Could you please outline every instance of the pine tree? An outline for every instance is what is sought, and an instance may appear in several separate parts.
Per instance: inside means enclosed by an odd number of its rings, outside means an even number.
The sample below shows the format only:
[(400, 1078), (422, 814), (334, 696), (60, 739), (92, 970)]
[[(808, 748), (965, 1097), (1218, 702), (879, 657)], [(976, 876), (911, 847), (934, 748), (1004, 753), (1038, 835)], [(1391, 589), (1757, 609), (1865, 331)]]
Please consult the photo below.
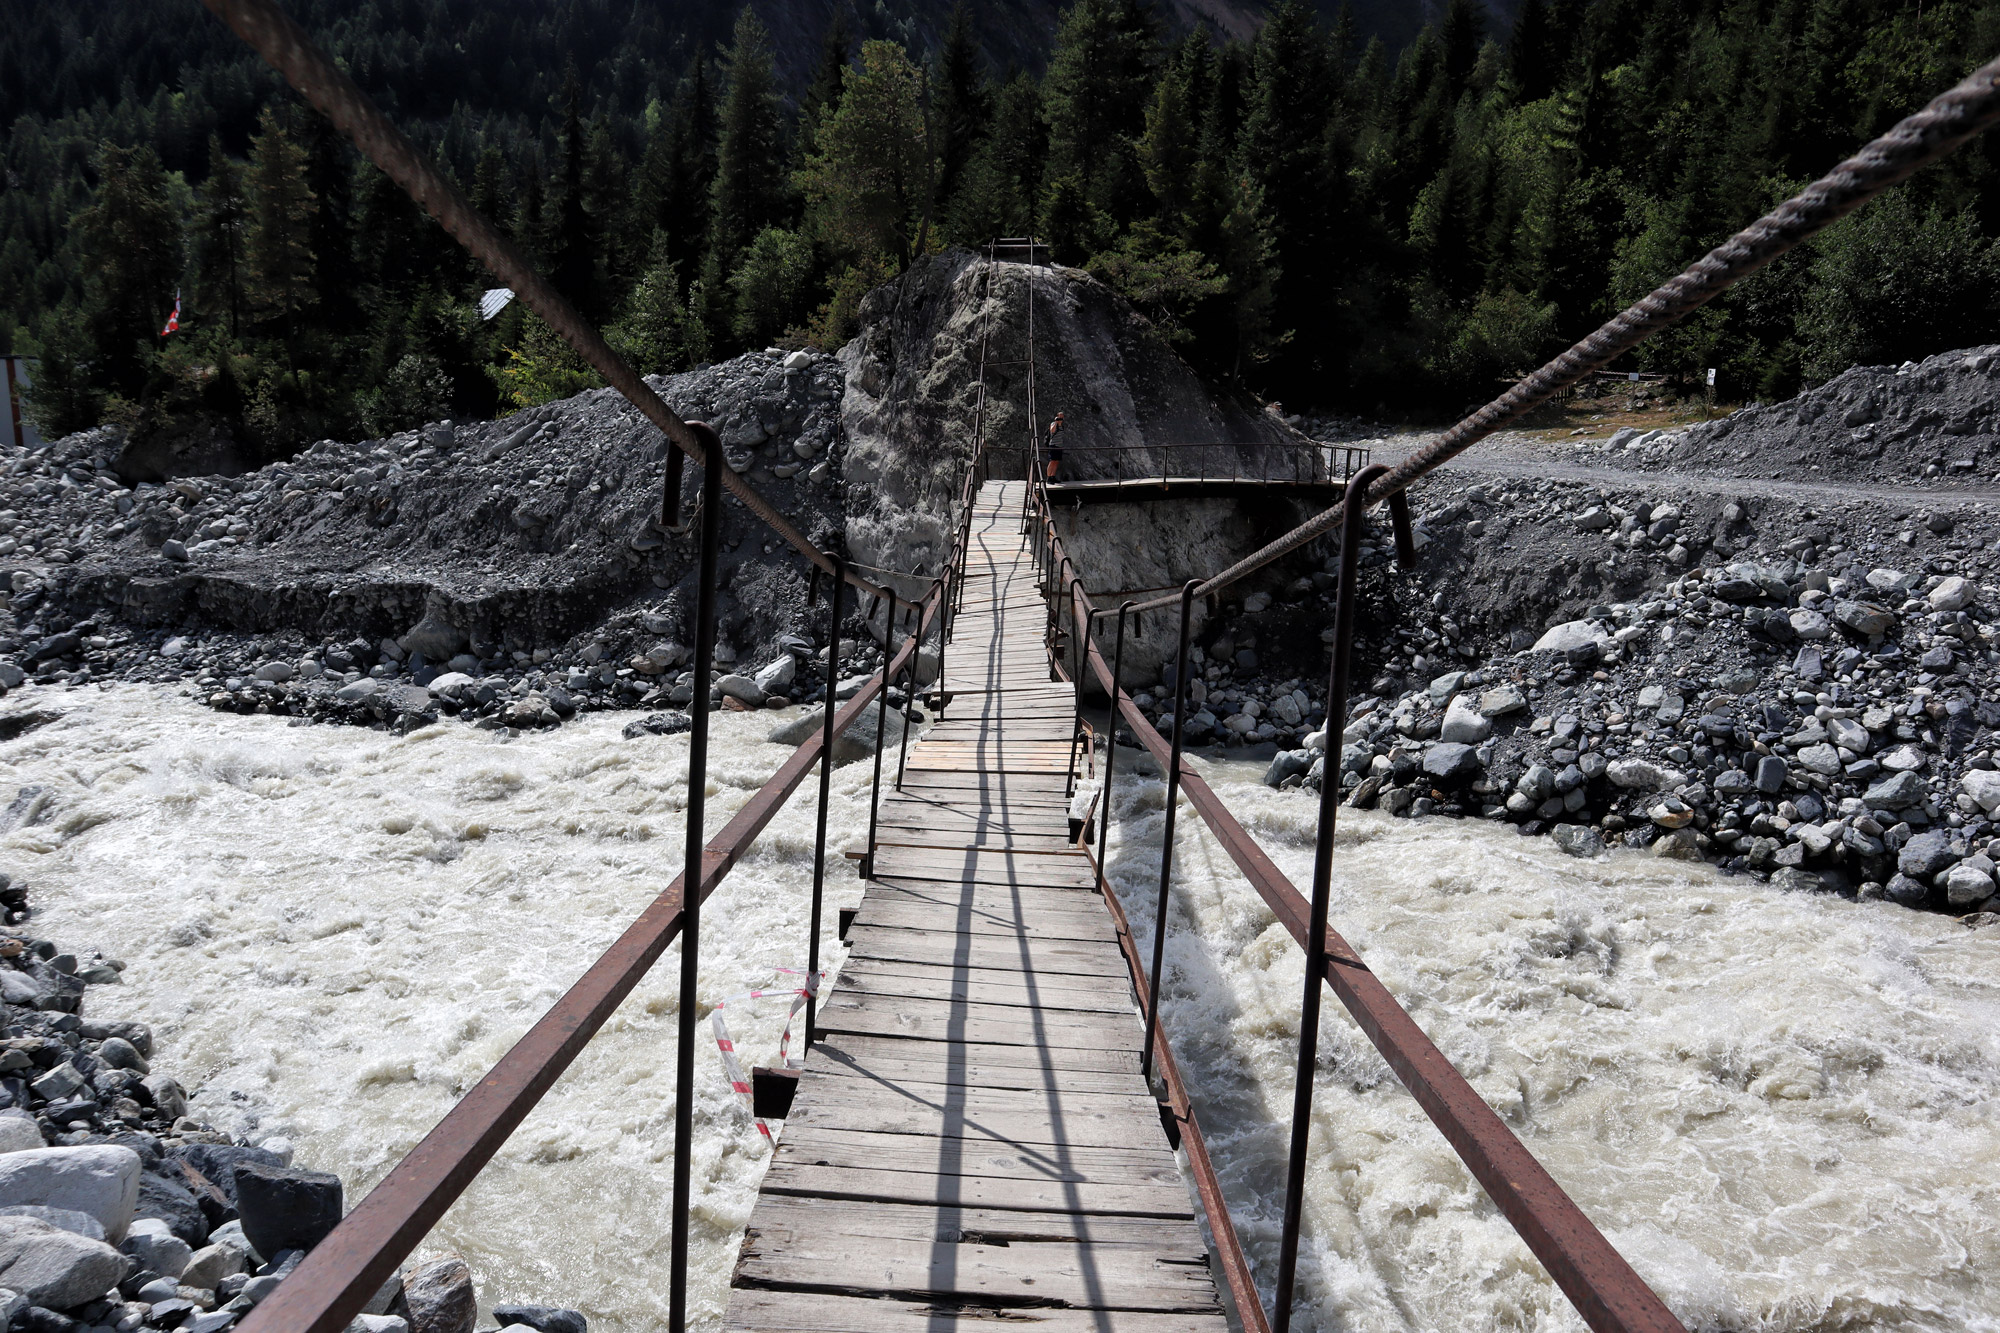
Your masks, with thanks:
[(503, 232), (511, 228), (514, 216), (512, 179), (504, 153), (497, 143), (489, 142), (482, 145), (477, 159), (470, 196), (471, 201), (480, 214)]
[(587, 143), (579, 106), (581, 88), (574, 61), (566, 65), (562, 94), (564, 106), (560, 143), (562, 152), (561, 171), (553, 204), (553, 224), (547, 244), (549, 277), (559, 292), (588, 317), (594, 317), (598, 309), (598, 236), (595, 221), (587, 208), (585, 179)]
[(288, 335), (297, 332), (297, 317), (317, 303), (314, 281), (316, 258), (310, 239), (316, 197), (307, 181), (307, 155), (282, 128), (268, 106), (261, 115), (247, 177), (250, 212), (245, 251), (250, 307), (257, 317)]
[(150, 147), (124, 148), (106, 142), (97, 160), (99, 183), (90, 204), (72, 219), (71, 228), (81, 243), (88, 278), (83, 320), (97, 388), (136, 398), (144, 380), (147, 350), (157, 345), (159, 333), (172, 306), (182, 266), (181, 228), (169, 202), (167, 177), (160, 160)]
[(812, 230), (835, 254), (852, 263), (885, 253), (906, 267), (913, 256), (913, 241), (931, 173), (922, 113), (918, 104), (918, 71), (899, 44), (873, 40), (862, 45), (860, 68), (848, 72), (839, 105), (820, 128), (818, 149), (800, 178)]
[(219, 319), (233, 341), (238, 336), (244, 307), (244, 279), (246, 236), (249, 214), (241, 166), (224, 151), (220, 136), (211, 135), (208, 177), (200, 189), (200, 207), (193, 230), (197, 280), (196, 307), (208, 319)]
[(819, 146), (819, 132), (823, 123), (837, 108), (842, 96), (845, 74), (853, 58), (853, 41), (846, 9), (835, 9), (824, 35), (812, 78), (800, 102), (795, 149), (798, 169), (802, 169)]
[(1538, 101), (1548, 96), (1553, 90), (1560, 71), (1561, 43), (1546, 0), (1523, 0), (1516, 14), (1508, 50), (1510, 73), (1520, 100), (1524, 102)]
[(670, 259), (668, 242), (663, 232), (655, 232), (648, 263), (628, 299), (623, 317), (606, 332), (614, 349), (643, 374), (672, 374), (708, 359), (707, 334), (690, 303), (683, 300), (678, 275)]
[(775, 67), (766, 29), (747, 4), (738, 14), (731, 46), (723, 58), (727, 83), (721, 111), (711, 196), (713, 209), (708, 264), (723, 275), (732, 272), (740, 256), (759, 232), (780, 220), (783, 180), (775, 167), (782, 159), (782, 128), (779, 117)]
[(934, 142), (938, 164), (935, 191), (938, 201), (949, 201), (954, 195), (967, 162), (989, 129), (993, 110), (993, 95), (980, 74), (978, 47), (971, 30), (971, 16), (966, 0), (958, 0), (953, 9), (945, 39), (937, 57), (933, 109)]
[(362, 311), (349, 297), (359, 278), (353, 199), (353, 155), (332, 125), (315, 112), (306, 111), (297, 138), (305, 157), (305, 183), (313, 199), (305, 242), (311, 254), (316, 322), (336, 330), (351, 331), (359, 327)]
[[(1148, 13), (1129, 0), (1079, 0), (1063, 15), (1042, 93), (1049, 134), (1050, 211), (1060, 210), (1066, 230), (1080, 226), (1075, 243), (1094, 249), (1106, 224), (1135, 213), (1145, 189), (1132, 144), (1143, 132), (1151, 68), (1156, 54)], [(1058, 232), (1054, 221), (1048, 224), (1052, 237)]]

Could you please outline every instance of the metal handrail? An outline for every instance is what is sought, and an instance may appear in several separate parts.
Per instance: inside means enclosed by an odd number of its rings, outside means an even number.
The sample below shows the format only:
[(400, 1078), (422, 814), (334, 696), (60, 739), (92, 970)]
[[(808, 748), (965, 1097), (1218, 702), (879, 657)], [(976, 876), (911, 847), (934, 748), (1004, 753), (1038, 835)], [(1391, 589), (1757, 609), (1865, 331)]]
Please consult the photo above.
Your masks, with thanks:
[[(1158, 468), (1124, 469), (1114, 476), (1060, 476), (1047, 484), (1059, 489), (1068, 484), (1113, 481), (1165, 485), (1176, 479), (1199, 481), (1254, 480), (1264, 483), (1328, 485), (1349, 480), (1355, 471), (1368, 464), (1372, 451), (1366, 446), (1324, 443), (1315, 441), (1177, 442), (1129, 444), (1051, 444), (1045, 439), (1036, 445), (1038, 466), (1051, 448), (1060, 448), (1066, 461), (1072, 457), (1098, 460), (1113, 456), (1157, 461)], [(1196, 461), (1189, 466), (1176, 463), (1192, 453)], [(1221, 460), (1222, 467), (1211, 468), (1214, 460)]]
[[(1682, 1325), (1387, 990), (1350, 944), (1330, 926), (1314, 941), (1314, 907), (1267, 856), (1196, 771), (1180, 763), (1177, 748), (1157, 731), (1118, 683), (1093, 639), (1084, 653), (1090, 670), (1113, 703), (1114, 721), (1122, 719), (1165, 772), (1173, 774), (1196, 812), (1288, 933), (1320, 963), (1319, 972), (1493, 1200), (1589, 1324), (1597, 1333), (1686, 1333)], [(1048, 562), (1067, 561), (1044, 487), (1031, 485), (1033, 507)], [(1071, 583), (1069, 614), (1072, 625), (1086, 624), (1098, 609), (1078, 581)], [(1218, 1187), (1210, 1218), (1214, 1235), (1235, 1234)], [(1316, 881), (1320, 876), (1319, 860), (1331, 854), (1329, 839), (1316, 852)], [(1198, 1182), (1213, 1171), (1189, 1157)], [(1154, 1037), (1162, 1054), (1171, 1046), (1161, 1028)], [(1155, 923), (1156, 938), (1167, 929), (1164, 912)], [(1337, 784), (1337, 773), (1328, 773), (1322, 781)], [(1358, 541), (1349, 544), (1358, 560)]]

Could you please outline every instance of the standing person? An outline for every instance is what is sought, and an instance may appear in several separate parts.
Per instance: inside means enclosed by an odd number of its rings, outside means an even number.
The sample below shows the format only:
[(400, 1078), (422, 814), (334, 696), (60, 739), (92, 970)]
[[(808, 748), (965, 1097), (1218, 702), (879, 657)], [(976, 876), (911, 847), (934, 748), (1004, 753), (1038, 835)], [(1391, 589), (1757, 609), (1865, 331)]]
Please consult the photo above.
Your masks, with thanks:
[(1059, 468), (1063, 458), (1063, 448), (1059, 437), (1065, 425), (1065, 414), (1059, 410), (1055, 415), (1048, 429), (1045, 448), (1046, 466), (1045, 480), (1052, 481), (1057, 479)]

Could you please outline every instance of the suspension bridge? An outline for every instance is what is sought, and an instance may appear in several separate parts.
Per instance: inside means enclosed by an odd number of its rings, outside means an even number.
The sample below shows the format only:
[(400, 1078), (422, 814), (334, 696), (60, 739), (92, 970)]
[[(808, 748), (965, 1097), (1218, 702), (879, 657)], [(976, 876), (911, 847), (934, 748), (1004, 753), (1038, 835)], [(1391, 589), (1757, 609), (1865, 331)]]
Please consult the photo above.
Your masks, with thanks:
[[(1033, 241), (994, 242), (984, 264), (1026, 266), (1026, 441), (988, 441), (985, 360), (998, 311), (988, 302), (974, 427), (948, 555), (923, 595), (911, 602), (813, 544), (726, 462), (713, 430), (682, 420), (271, 0), (204, 2), (646, 416), (671, 442), (665, 521), (677, 524), (682, 457), (701, 467), (694, 679), (707, 681), (713, 659), (722, 491), (726, 490), (828, 579), (828, 686), (835, 683), (845, 591), (889, 607), (886, 663), (810, 737), (717, 833), (703, 841), (709, 708), (701, 687), (691, 704), (686, 860), (679, 876), (496, 1065), (240, 1325), (248, 1333), (338, 1333), (373, 1298), (669, 946), (680, 944), (677, 1064), (669, 1330), (689, 1326), (687, 1255), (701, 907), (800, 784), (816, 774), (820, 793), (808, 951), (806, 1059), (763, 1080), (787, 1115), (734, 1270), (725, 1326), (745, 1333), (989, 1327), (997, 1320), (1055, 1332), (1286, 1333), (1293, 1318), (1320, 1000), (1331, 989), (1592, 1329), (1663, 1333), (1681, 1323), (1442, 1054), (1327, 919), (1338, 787), (1324, 783), (1311, 892), (1286, 879), (1182, 757), (1180, 697), (1172, 736), (1159, 734), (1119, 685), (1124, 636), (1134, 612), (1180, 609), (1176, 690), (1186, 690), (1189, 608), (1285, 555), (1337, 530), (1341, 565), (1330, 667), (1328, 735), (1343, 727), (1361, 531), (1370, 508), (1385, 504), (1400, 538), (1408, 532), (1402, 493), (1423, 475), (1676, 321), (1803, 240), (2000, 120), (2000, 60), (1981, 69), (1395, 468), (1319, 451), (1243, 455), (1204, 444), (1094, 460), (1051, 485), (1040, 453), (1032, 360), (1035, 276), (1046, 255)], [(1305, 955), (1287, 1175), (1267, 1188), (1284, 1206), (1279, 1254), (1267, 1268), (1246, 1258), (1157, 1006), (1164, 934), (1137, 939), (1093, 852), (1109, 835), (1110, 803), (1071, 815), (1080, 768), (1109, 790), (1118, 748), (1099, 744), (1083, 718), (1088, 686), (1166, 775), (1157, 922), (1166, 922), (1176, 816), (1185, 803)], [(1339, 502), (1215, 575), (1143, 604), (1098, 607), (1060, 539), (1053, 505), (1211, 489), (1296, 488)], [(941, 653), (932, 725), (893, 761), (877, 745), (863, 902), (842, 927), (846, 954), (836, 985), (820, 993), (827, 798), (834, 742), (872, 706), (883, 727), (892, 685), (911, 698), (924, 645)]]

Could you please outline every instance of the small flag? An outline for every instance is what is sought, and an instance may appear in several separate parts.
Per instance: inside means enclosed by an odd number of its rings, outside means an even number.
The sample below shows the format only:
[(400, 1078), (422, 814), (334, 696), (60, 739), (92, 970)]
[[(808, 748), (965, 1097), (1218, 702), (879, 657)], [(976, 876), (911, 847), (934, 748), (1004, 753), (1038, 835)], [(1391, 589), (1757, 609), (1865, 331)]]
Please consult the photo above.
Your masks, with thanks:
[(181, 308), (181, 295), (178, 289), (174, 308), (161, 335), (163, 337), (178, 331)]

